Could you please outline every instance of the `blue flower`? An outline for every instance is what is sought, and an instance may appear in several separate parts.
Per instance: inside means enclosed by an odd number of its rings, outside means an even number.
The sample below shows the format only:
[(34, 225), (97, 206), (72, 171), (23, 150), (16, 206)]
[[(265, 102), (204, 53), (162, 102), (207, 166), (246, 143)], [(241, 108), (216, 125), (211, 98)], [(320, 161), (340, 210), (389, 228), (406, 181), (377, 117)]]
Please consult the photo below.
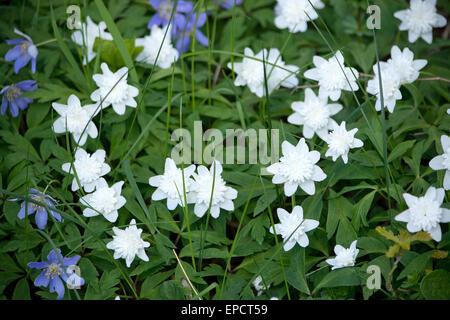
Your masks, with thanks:
[(38, 50), (29, 36), (23, 33), (16, 29), (13, 29), (15, 33), (22, 36), (27, 39), (14, 39), (6, 40), (8, 45), (15, 45), (15, 47), (11, 49), (6, 53), (5, 58), (6, 61), (15, 61), (14, 66), (14, 72), (17, 74), (20, 69), (28, 64), (31, 59), (31, 65), (32, 73), (35, 73), (36, 69), (36, 58), (38, 54)]
[(33, 99), (24, 97), (21, 97), (23, 91), (33, 91), (37, 89), (36, 81), (32, 80), (26, 80), (9, 86), (4, 87), (0, 92), (1, 95), (3, 95), (1, 107), (1, 114), (4, 115), (9, 105), (10, 111), (13, 117), (17, 117), (19, 113), (19, 109), (23, 110), (27, 108), (29, 104), (33, 102)]
[[(26, 200), (21, 203), (21, 208), (18, 214), (19, 219), (24, 219), (26, 214), (30, 215), (36, 212), (35, 220), (37, 225), (39, 229), (44, 229), (47, 223), (48, 217), (48, 212), (46, 207), (38, 205), (32, 202)], [(50, 196), (40, 192), (34, 189), (30, 189), (28, 197), (32, 199), (41, 203), (45, 203), (49, 208), (55, 208), (54, 202), (57, 201)], [(50, 212), (57, 221), (62, 222), (62, 219), (59, 213), (55, 212), (57, 211), (50, 210)], [(10, 201), (18, 201), (18, 199), (14, 199)]]
[(243, 3), (243, 0), (216, 0), (216, 2), (220, 2), (220, 6), (225, 9), (228, 10), (232, 8), (236, 5), (237, 6)]
[[(157, 12), (151, 19), (148, 24), (148, 28), (151, 29), (153, 25), (162, 26), (166, 26), (169, 22), (172, 12), (175, 1), (171, 0), (150, 0), (151, 5)], [(179, 30), (183, 28), (186, 22), (186, 19), (183, 13), (188, 13), (193, 10), (193, 6), (192, 2), (188, 1), (179, 0), (176, 4), (176, 10), (174, 14), (172, 25), (172, 34), (175, 35)]]
[(27, 264), (29, 268), (43, 270), (39, 276), (34, 280), (34, 285), (38, 287), (46, 287), (50, 284), (50, 293), (56, 292), (58, 294), (57, 299), (62, 299), (65, 293), (65, 289), (63, 281), (72, 286), (72, 285), (79, 286), (83, 285), (85, 281), (79, 275), (75, 274), (73, 270), (81, 257), (77, 255), (70, 258), (63, 258), (60, 249), (50, 251), (47, 260), (49, 261), (35, 262), (31, 262)]
[(193, 35), (195, 29), (195, 37), (200, 44), (207, 46), (209, 42), (208, 39), (199, 29), (201, 27), (205, 24), (206, 20), (206, 13), (203, 12), (199, 15), (197, 20), (197, 13), (192, 14), (187, 23), (185, 29), (179, 36), (176, 45), (176, 47), (180, 53), (186, 52), (188, 49), (191, 40), (190, 39), (191, 35)]

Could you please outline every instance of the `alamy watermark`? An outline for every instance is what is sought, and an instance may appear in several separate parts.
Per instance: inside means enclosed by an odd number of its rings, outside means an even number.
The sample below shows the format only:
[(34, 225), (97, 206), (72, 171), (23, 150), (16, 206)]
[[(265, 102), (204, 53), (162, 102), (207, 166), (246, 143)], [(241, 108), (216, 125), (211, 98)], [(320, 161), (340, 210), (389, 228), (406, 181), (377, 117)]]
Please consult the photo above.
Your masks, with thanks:
[(377, 5), (370, 5), (367, 9), (366, 13), (370, 15), (366, 22), (366, 25), (369, 30), (377, 29), (381, 29), (381, 10), (379, 6)]

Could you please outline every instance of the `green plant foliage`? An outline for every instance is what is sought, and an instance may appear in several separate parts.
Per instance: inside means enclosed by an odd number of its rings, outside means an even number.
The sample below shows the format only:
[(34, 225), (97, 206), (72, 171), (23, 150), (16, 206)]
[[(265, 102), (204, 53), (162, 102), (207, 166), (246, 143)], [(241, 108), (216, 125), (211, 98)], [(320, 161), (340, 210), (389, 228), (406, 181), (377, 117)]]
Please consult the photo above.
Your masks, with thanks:
[[(443, 212), (450, 209), (450, 191), (444, 191), (439, 219), (440, 242), (433, 233), (395, 218), (409, 209), (405, 193), (422, 198), (430, 187), (443, 188), (447, 170), (432, 170), (430, 160), (446, 152), (440, 139), (450, 132), (450, 41), (447, 27), (433, 28), (433, 42), (408, 42), (408, 31), (399, 31), (400, 20), (393, 13), (409, 8), (410, 1), (323, 0), (324, 8), (317, 9), (318, 18), (307, 22), (307, 31), (294, 33), (274, 26), (276, 0), (247, 0), (229, 11), (210, 0), (192, 1), (194, 13), (208, 12), (205, 24), (184, 34), (192, 40), (171, 66), (166, 68), (135, 60), (144, 49), (134, 41), (150, 34), (147, 24), (156, 12), (147, 0), (42, 1), (5, 1), (0, 12), (0, 90), (26, 80), (36, 81), (38, 89), (21, 93), (33, 101), (14, 118), (8, 106), (0, 116), (0, 299), (57, 299), (48, 287), (33, 285), (41, 271), (28, 267), (30, 262), (45, 261), (52, 250), (59, 248), (64, 258), (80, 256), (77, 266), (85, 284), (73, 290), (65, 284), (64, 300), (152, 300), (166, 299), (195, 300), (285, 299), (294, 300), (323, 299), (375, 300), (412, 299), (450, 300), (449, 225)], [(347, 66), (358, 71), (358, 91), (342, 91), (339, 100), (327, 102), (342, 105), (342, 110), (332, 117), (338, 125), (345, 121), (347, 130), (358, 129), (355, 135), (364, 145), (348, 150), (348, 162), (325, 155), (331, 147), (316, 134), (305, 142), (310, 150), (321, 154), (317, 164), (327, 177), (314, 183), (313, 195), (300, 186), (292, 196), (286, 196), (283, 185), (266, 172), (270, 161), (251, 163), (250, 138), (238, 134), (274, 129), (279, 136), (265, 135), (266, 156), (280, 151), (272, 163), (280, 160), (283, 140), (295, 145), (304, 137), (304, 125), (291, 124), (288, 119), (293, 113), (292, 103), (305, 101), (307, 88), (318, 94), (319, 83), (304, 76), (314, 66), (315, 56), (331, 59), (339, 49)], [(90, 154), (103, 149), (108, 170), (103, 176), (109, 187), (123, 180), (121, 194), (126, 200), (113, 223), (102, 215), (88, 217), (82, 214), (87, 207), (80, 199), (93, 192), (72, 188), (80, 178), (80, 172), (67, 173), (67, 164), (74, 167), (77, 144), (72, 133), (55, 133), (54, 124), (60, 116), (54, 104), (66, 105), (70, 96), (77, 96), (83, 106), (94, 104), (93, 93), (98, 87), (92, 75), (101, 74), (101, 63), (106, 63), (112, 72), (128, 67), (126, 83), (140, 92), (131, 98), (137, 105), (126, 107), (124, 115), (116, 113), (114, 104), (102, 109), (91, 119), (99, 132), (81, 147)], [(170, 209), (167, 199), (159, 199), (149, 179), (165, 173), (165, 160), (174, 154), (186, 156), (190, 149), (190, 160), (177, 167), (185, 173), (190, 164), (211, 166), (202, 154), (231, 156), (233, 163), (223, 163), (223, 172), (214, 178), (214, 189), (223, 187), (219, 178), (238, 193), (230, 210), (221, 209), (216, 218), (212, 202), (200, 218), (194, 203)], [(428, 60), (417, 80), (399, 87), (402, 98), (396, 101), (394, 112), (375, 110), (377, 96), (367, 93), (368, 84), (374, 77), (374, 65), (390, 60), (392, 46), (411, 49), (415, 58)], [(277, 88), (267, 96), (258, 97), (247, 85), (240, 85), (242, 72), (236, 63), (253, 58), (244, 55), (246, 47), (257, 53), (264, 49), (278, 49), (277, 60), (300, 69), (294, 76), (299, 86)], [(97, 26), (102, 20), (110, 39), (95, 38), (91, 49), (95, 56), (85, 64), (87, 48), (73, 42), (74, 29), (68, 29), (67, 5), (80, 6), (81, 22), (86, 23), (88, 15)], [(282, 248), (287, 242), (277, 208), (291, 213), (297, 205), (303, 208), (303, 218), (317, 221), (319, 226), (307, 232), (308, 244), (301, 248), (299, 239), (290, 251)], [(148, 261), (138, 254), (130, 264), (110, 247), (111, 241), (135, 219)], [(35, 73), (31, 71), (30, 63), (14, 73), (14, 62), (4, 56), (14, 47), (4, 40), (23, 38), (14, 32), (14, 27), (31, 37), (38, 50)], [(36, 213), (18, 218), (23, 200), (31, 208), (46, 204), (31, 197), (30, 188), (55, 198), (54, 212), (62, 217), (61, 223), (51, 214), (42, 230), (36, 224)], [(381, 29), (369, 30), (366, 24), (368, 3), (381, 8)], [(353, 259), (332, 270), (339, 246), (348, 249), (356, 241)], [(191, 148), (177, 153), (187, 138), (176, 139), (183, 128), (193, 137)], [(437, 12), (449, 19), (450, 1), (437, 0)], [(261, 61), (267, 66), (263, 86), (268, 92), (270, 63), (265, 55)], [(379, 275), (381, 288), (368, 288), (369, 277)], [(256, 68), (246, 71), (251, 79), (264, 70)], [(173, 47), (182, 39), (168, 31)], [(199, 31), (210, 41), (208, 46), (201, 45)], [(208, 136), (209, 129), (216, 129), (223, 137)], [(185, 191), (175, 183), (180, 199), (184, 199)], [(167, 50), (160, 50), (158, 60), (167, 58)], [(434, 209), (426, 202), (424, 217)], [(302, 170), (293, 163), (292, 176)], [(246, 152), (244, 159), (238, 157), (240, 148)]]

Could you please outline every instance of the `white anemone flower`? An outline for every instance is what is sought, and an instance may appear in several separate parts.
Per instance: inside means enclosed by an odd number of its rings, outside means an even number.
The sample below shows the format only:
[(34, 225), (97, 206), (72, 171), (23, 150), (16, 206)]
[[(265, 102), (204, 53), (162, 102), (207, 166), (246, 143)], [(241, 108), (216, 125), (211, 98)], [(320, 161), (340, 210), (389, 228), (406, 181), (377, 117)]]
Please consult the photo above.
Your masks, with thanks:
[(444, 153), (435, 157), (430, 161), (429, 166), (434, 170), (446, 170), (443, 185), (445, 190), (450, 190), (450, 137), (446, 136), (447, 135), (442, 135), (441, 138), (441, 142)]
[(149, 178), (149, 183), (152, 187), (158, 187), (152, 195), (152, 200), (157, 201), (167, 199), (167, 207), (169, 210), (173, 210), (179, 205), (184, 208), (184, 193), (186, 193), (186, 197), (189, 198), (193, 182), (192, 176), (195, 170), (195, 165), (191, 165), (184, 169), (184, 187), (183, 184), (183, 170), (177, 167), (173, 159), (169, 158), (166, 158), (164, 172), (164, 174), (155, 176)]
[(100, 178), (97, 182), (95, 191), (82, 197), (79, 202), (88, 207), (83, 210), (83, 215), (86, 217), (90, 217), (102, 215), (110, 222), (115, 222), (118, 217), (118, 210), (125, 205), (126, 199), (121, 194), (121, 190), (124, 183), (123, 181), (117, 182), (110, 188), (104, 178)]
[(405, 199), (408, 209), (396, 216), (394, 220), (408, 223), (407, 224), (407, 230), (412, 233), (420, 231), (425, 231), (429, 233), (432, 239), (438, 242), (441, 241), (442, 233), (440, 223), (446, 223), (450, 222), (450, 210), (441, 207), (445, 196), (445, 192), (443, 188), (439, 188), (429, 187), (429, 188), (423, 197), (416, 197), (406, 193), (403, 194), (403, 198)]
[[(309, 239), (306, 232), (313, 230), (319, 226), (319, 221), (311, 219), (303, 219), (303, 210), (301, 206), (294, 206), (292, 213), (287, 212), (284, 208), (277, 208), (277, 213), (280, 223), (274, 225), (276, 234), (282, 236), (283, 240), (283, 247), (285, 251), (291, 250), (297, 242), (301, 247), (307, 247), (309, 244)], [(271, 226), (270, 231), (273, 235), (274, 231)]]
[(314, 80), (319, 82), (319, 96), (329, 96), (332, 101), (336, 101), (340, 98), (342, 90), (349, 91), (358, 91), (358, 86), (357, 81), (359, 74), (355, 68), (345, 67), (344, 64), (344, 58), (341, 52), (337, 51), (335, 55), (327, 60), (319, 56), (314, 56), (313, 61), (315, 68), (309, 69), (304, 73), (304, 77), (308, 79)]
[(128, 71), (128, 67), (122, 67), (114, 73), (110, 71), (109, 67), (106, 63), (102, 63), (100, 66), (104, 74), (94, 74), (93, 79), (99, 88), (92, 92), (91, 99), (101, 105), (103, 109), (111, 105), (117, 114), (122, 115), (125, 113), (126, 106), (136, 108), (137, 104), (134, 98), (139, 94), (139, 90), (135, 87), (130, 85), (127, 83)]
[(352, 266), (354, 266), (357, 256), (360, 250), (356, 248), (357, 240), (354, 240), (351, 244), (349, 248), (347, 249), (340, 245), (336, 245), (334, 249), (336, 256), (335, 258), (330, 258), (325, 261), (332, 266), (331, 270)]
[[(74, 42), (78, 45), (83, 47), (87, 49), (87, 63), (96, 57), (96, 53), (93, 48), (94, 48), (95, 39), (98, 38), (106, 40), (114, 40), (111, 34), (105, 31), (106, 27), (107, 27), (105, 22), (101, 21), (98, 25), (93, 22), (91, 18), (88, 15), (86, 19), (87, 23), (82, 23), (78, 26), (80, 30), (74, 32), (71, 37)], [(86, 65), (86, 55), (83, 59), (83, 64)], [(83, 54), (85, 54), (86, 52), (83, 48)]]
[(419, 76), (419, 71), (427, 65), (427, 60), (421, 59), (414, 60), (414, 53), (408, 48), (404, 48), (402, 52), (398, 46), (393, 46), (391, 49), (391, 58), (386, 62), (389, 64), (398, 72), (399, 76), (399, 80), (401, 84), (414, 82)]
[(342, 105), (338, 104), (328, 104), (328, 96), (316, 96), (311, 88), (307, 88), (305, 91), (305, 101), (297, 101), (292, 103), (291, 107), (295, 112), (288, 117), (287, 122), (298, 125), (303, 125), (303, 136), (308, 139), (311, 139), (316, 134), (323, 140), (325, 140), (329, 130), (337, 123), (330, 117), (342, 110)]
[(274, 10), (275, 15), (275, 19), (274, 23), (277, 28), (282, 29), (288, 28), (291, 33), (304, 32), (307, 30), (307, 22), (318, 18), (318, 15), (315, 9), (320, 9), (324, 8), (324, 4), (319, 0), (278, 0)]
[(237, 76), (234, 83), (237, 86), (243, 86), (247, 85), (251, 92), (260, 97), (266, 95), (265, 84), (264, 68), (267, 81), (267, 89), (270, 94), (281, 86), (289, 88), (292, 88), (298, 85), (298, 79), (296, 78), (296, 74), (299, 70), (298, 66), (290, 65), (286, 65), (282, 59), (279, 50), (272, 48), (268, 51), (265, 48), (256, 54), (249, 48), (245, 48), (244, 53), (245, 56), (241, 62), (228, 63), (228, 68), (233, 69)]
[(411, 0), (409, 9), (398, 11), (394, 13), (394, 17), (402, 21), (398, 29), (402, 31), (408, 30), (408, 42), (413, 43), (419, 38), (421, 38), (431, 45), (433, 38), (432, 30), (435, 28), (443, 27), (448, 23), (445, 17), (437, 13), (436, 6), (436, 0)]
[(320, 167), (315, 164), (320, 160), (320, 153), (317, 151), (310, 151), (306, 143), (304, 138), (301, 138), (296, 146), (294, 146), (287, 141), (283, 141), (282, 146), (282, 151), (283, 155), (278, 162), (271, 165), (267, 168), (268, 172), (273, 174), (272, 183), (277, 184), (284, 184), (284, 192), (286, 196), (292, 196), (296, 191), (299, 186), (302, 189), (309, 195), (313, 195), (315, 192), (315, 182), (323, 181), (326, 177), (326, 175)]
[(261, 296), (265, 290), (269, 289), (271, 285), (269, 284), (266, 286), (264, 283), (263, 279), (261, 275), (260, 275), (256, 277), (252, 284), (254, 284), (253, 285), (257, 291), (257, 296)]
[[(396, 101), (402, 99), (402, 95), (400, 91), (400, 76), (396, 69), (390, 64), (380, 63), (381, 74), (383, 95), (384, 105), (383, 107), (387, 107), (388, 111), (391, 113), (393, 112), (396, 104)], [(368, 81), (367, 92), (373, 95), (376, 95), (377, 99), (375, 106), (376, 111), (380, 111), (382, 107), (381, 103), (381, 98), (379, 82), (379, 76), (377, 64), (373, 65), (373, 70), (375, 74), (374, 78)]]
[(67, 132), (71, 133), (76, 143), (80, 146), (85, 144), (88, 135), (92, 138), (96, 138), (98, 134), (98, 131), (92, 119), (98, 112), (100, 108), (97, 104), (93, 104), (82, 106), (78, 97), (73, 94), (69, 96), (67, 105), (56, 103), (52, 103), (52, 108), (61, 116), (54, 123), (52, 128), (55, 133), (62, 133)]
[(87, 192), (92, 192), (95, 188), (96, 184), (100, 178), (110, 172), (110, 166), (104, 162), (106, 154), (105, 151), (100, 149), (91, 155), (81, 148), (77, 148), (75, 155), (75, 159), (73, 163), (64, 163), (62, 166), (62, 170), (70, 174), (74, 174), (76, 172), (80, 185), (79, 185), (75, 176), (73, 179), (71, 189), (76, 192), (81, 186)]
[(234, 211), (234, 205), (233, 200), (237, 198), (238, 193), (234, 188), (226, 186), (225, 182), (221, 175), (223, 170), (221, 163), (215, 160), (209, 169), (201, 165), (197, 167), (197, 173), (193, 173), (194, 182), (192, 185), (190, 196), (190, 202), (195, 203), (194, 212), (197, 217), (202, 217), (211, 205), (210, 213), (213, 218), (219, 218), (220, 208), (229, 211)]
[(142, 38), (138, 38), (134, 41), (136, 46), (142, 46), (143, 49), (136, 58), (136, 61), (143, 62), (154, 65), (156, 61), (156, 65), (163, 69), (168, 68), (175, 62), (178, 60), (179, 56), (178, 52), (171, 43), (171, 34), (170, 27), (166, 33), (166, 28), (160, 28), (156, 25), (152, 25), (151, 34)]
[(363, 146), (363, 142), (361, 140), (354, 137), (358, 130), (359, 129), (355, 128), (349, 131), (346, 130), (346, 124), (344, 120), (339, 126), (336, 124), (332, 131), (325, 140), (328, 144), (328, 149), (325, 155), (327, 157), (332, 157), (333, 161), (337, 161), (337, 158), (342, 157), (344, 163), (346, 164), (348, 161), (348, 153), (350, 149), (354, 148), (358, 148)]
[(144, 249), (150, 247), (150, 243), (142, 240), (141, 235), (143, 230), (136, 227), (136, 222), (134, 218), (130, 222), (129, 226), (122, 230), (116, 227), (113, 227), (113, 231), (115, 234), (112, 241), (105, 246), (109, 249), (114, 250), (114, 259), (119, 259), (121, 258), (125, 259), (127, 267), (130, 267), (131, 263), (132, 263), (136, 256), (144, 261), (150, 261)]

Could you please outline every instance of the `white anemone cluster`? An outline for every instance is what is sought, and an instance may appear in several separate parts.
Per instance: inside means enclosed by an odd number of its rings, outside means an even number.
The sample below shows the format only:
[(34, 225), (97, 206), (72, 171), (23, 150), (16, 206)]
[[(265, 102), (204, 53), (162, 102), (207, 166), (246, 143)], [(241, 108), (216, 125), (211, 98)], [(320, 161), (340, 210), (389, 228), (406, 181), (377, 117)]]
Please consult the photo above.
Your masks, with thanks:
[(340, 98), (342, 90), (347, 91), (357, 91), (358, 89), (357, 81), (359, 74), (356, 69), (344, 66), (344, 58), (341, 52), (337, 51), (334, 56), (333, 56), (327, 60), (319, 56), (314, 56), (313, 59), (314, 68), (307, 70), (304, 74), (305, 78), (318, 81), (319, 86), (319, 96), (328, 96), (332, 101), (336, 101)]
[(274, 10), (275, 16), (275, 26), (281, 29), (287, 28), (291, 33), (304, 32), (307, 30), (307, 22), (318, 18), (318, 15), (315, 9), (320, 9), (324, 8), (324, 4), (319, 0), (278, 0)]
[(266, 285), (264, 282), (264, 280), (261, 275), (259, 275), (254, 279), (253, 283), (252, 283), (255, 288), (257, 292), (257, 296), (261, 296), (264, 292), (265, 290), (269, 289), (271, 285), (270, 284)]
[(52, 103), (52, 106), (59, 116), (53, 124), (52, 128), (55, 133), (62, 133), (67, 132), (71, 133), (76, 144), (80, 146), (85, 144), (88, 136), (95, 139), (98, 135), (98, 131), (96, 126), (92, 120), (98, 113), (99, 111), (98, 105), (93, 104), (82, 106), (78, 97), (72, 94), (68, 99), (67, 105), (56, 103)]
[[(83, 213), (84, 217), (93, 217), (101, 215), (110, 222), (116, 222), (119, 214), (118, 210), (125, 206), (126, 200), (121, 194), (124, 181), (117, 182), (110, 187), (103, 177), (109, 173), (112, 168), (105, 162), (106, 152), (100, 148), (91, 154), (81, 147), (86, 143), (88, 136), (95, 139), (98, 135), (98, 131), (93, 119), (102, 108), (112, 105), (117, 114), (124, 114), (126, 105), (136, 108), (136, 103), (133, 98), (139, 94), (138, 89), (127, 84), (128, 69), (124, 67), (113, 74), (106, 63), (101, 63), (102, 74), (96, 74), (92, 77), (99, 87), (90, 96), (97, 103), (83, 106), (78, 97), (73, 94), (69, 96), (67, 105), (52, 102), (52, 106), (59, 116), (53, 124), (52, 128), (55, 133), (69, 132), (75, 141), (75, 155), (73, 161), (62, 164), (62, 171), (74, 176), (71, 188), (73, 192), (81, 189), (83, 195), (80, 199), (80, 203), (84, 206)], [(121, 248), (119, 256), (126, 258), (128, 267), (136, 254), (144, 260), (145, 252), (131, 248), (128, 254)], [(130, 227), (130, 231), (123, 234), (130, 234), (134, 229)]]
[(137, 228), (135, 219), (131, 219), (129, 226), (122, 230), (116, 227), (113, 227), (113, 231), (115, 235), (113, 236), (113, 240), (107, 243), (106, 247), (109, 249), (114, 250), (114, 259), (118, 259), (122, 258), (125, 259), (127, 267), (130, 267), (132, 262), (136, 256), (145, 261), (150, 261), (144, 249), (149, 247), (150, 243), (143, 240), (141, 236), (143, 229)]
[(156, 25), (154, 25), (151, 30), (151, 34), (142, 38), (136, 38), (135, 43), (136, 46), (142, 46), (143, 49), (136, 58), (136, 61), (156, 65), (163, 69), (169, 68), (173, 63), (177, 61), (179, 57), (179, 53), (173, 46), (171, 42), (171, 32), (170, 28), (160, 28)]
[(200, 218), (210, 209), (212, 218), (218, 218), (220, 213), (220, 208), (229, 211), (234, 211), (234, 205), (233, 200), (236, 199), (238, 193), (234, 188), (227, 186), (222, 177), (223, 166), (218, 161), (214, 161), (211, 165), (209, 169), (202, 165), (195, 168), (195, 164), (183, 169), (177, 168), (173, 159), (167, 157), (163, 174), (151, 177), (148, 184), (157, 188), (152, 195), (152, 200), (158, 201), (159, 200), (167, 199), (167, 206), (170, 211), (174, 209), (179, 205), (184, 208), (186, 199), (187, 203), (194, 203), (194, 214)]
[(357, 240), (354, 240), (351, 244), (349, 248), (347, 249), (340, 245), (336, 245), (334, 249), (336, 256), (335, 258), (330, 258), (325, 261), (332, 266), (331, 270), (347, 267), (354, 266), (357, 256), (360, 250), (356, 248)]
[(408, 30), (408, 41), (413, 44), (417, 39), (421, 38), (429, 44), (431, 44), (433, 39), (433, 33), (432, 35), (433, 28), (438, 28), (443, 27), (448, 23), (445, 17), (437, 13), (436, 6), (436, 0), (410, 0), (410, 8), (395, 12), (393, 16), (402, 21), (399, 27), (399, 30), (404, 31)]
[(383, 106), (381, 101), (380, 76), (377, 63), (373, 67), (375, 77), (368, 81), (367, 92), (373, 95), (376, 95), (377, 99), (375, 106), (376, 110), (380, 111), (382, 107), (385, 107), (392, 113), (396, 105), (396, 101), (402, 99), (402, 95), (400, 91), (400, 85), (414, 82), (419, 76), (419, 71), (426, 66), (427, 61), (422, 59), (414, 60), (414, 53), (405, 47), (402, 52), (398, 46), (393, 46), (391, 49), (391, 58), (386, 62), (380, 62), (381, 80), (383, 99)]
[(328, 149), (325, 155), (327, 157), (332, 157), (332, 161), (336, 161), (338, 157), (342, 157), (343, 162), (347, 165), (348, 159), (348, 153), (350, 149), (354, 148), (358, 148), (363, 146), (363, 142), (361, 140), (354, 137), (358, 130), (359, 129), (355, 128), (349, 131), (346, 130), (346, 124), (344, 120), (339, 126), (335, 124), (332, 132), (330, 132), (326, 138), (326, 141), (328, 145)]
[(133, 98), (138, 95), (139, 90), (136, 88), (127, 84), (127, 78), (128, 70), (125, 66), (114, 73), (110, 71), (107, 63), (101, 63), (103, 74), (94, 74), (93, 77), (99, 88), (91, 93), (91, 99), (97, 103), (82, 106), (78, 97), (73, 94), (69, 96), (67, 105), (54, 102), (52, 106), (59, 116), (54, 123), (52, 128), (55, 133), (62, 133), (67, 132), (71, 133), (75, 142), (78, 146), (82, 146), (86, 143), (87, 137), (96, 138), (98, 135), (98, 130), (92, 119), (98, 114), (100, 110), (112, 104), (114, 111), (120, 115), (125, 114), (125, 106), (136, 107), (136, 102)]
[(407, 193), (403, 193), (403, 197), (408, 207), (409, 208), (395, 217), (395, 220), (407, 223), (406, 227), (409, 232), (414, 233), (420, 231), (425, 231), (429, 233), (432, 239), (439, 242), (442, 237), (442, 233), (440, 223), (446, 223), (450, 222), (450, 210), (445, 208), (441, 207), (445, 196), (445, 192), (443, 188), (439, 188), (429, 187), (424, 196), (420, 197), (416, 197)]
[(80, 184), (86, 192), (92, 192), (95, 188), (96, 184), (100, 179), (101, 177), (110, 172), (110, 167), (105, 161), (106, 154), (104, 150), (99, 149), (95, 153), (91, 155), (81, 148), (78, 148), (75, 153), (75, 158), (73, 164), (70, 162), (62, 164), (62, 170), (67, 173), (75, 175), (72, 184), (72, 191), (76, 191), (80, 189)]
[(281, 54), (278, 49), (271, 48), (270, 50), (264, 49), (256, 54), (249, 48), (245, 48), (244, 53), (245, 56), (241, 62), (228, 63), (228, 68), (234, 70), (237, 75), (234, 84), (237, 86), (243, 86), (247, 85), (251, 92), (260, 97), (264, 96), (266, 93), (265, 83), (267, 82), (267, 90), (270, 95), (275, 90), (277, 90), (281, 86), (289, 88), (292, 88), (298, 84), (298, 79), (296, 78), (296, 74), (299, 70), (298, 66), (290, 65), (286, 65), (282, 59)]
[(91, 99), (101, 106), (102, 109), (112, 105), (113, 109), (117, 114), (122, 115), (125, 113), (126, 106), (136, 108), (137, 104), (134, 98), (139, 94), (139, 90), (135, 87), (130, 85), (127, 83), (128, 71), (128, 67), (123, 67), (115, 72), (111, 71), (106, 63), (102, 63), (100, 66), (104, 74), (94, 74), (93, 79), (99, 88), (92, 92)]
[(315, 182), (323, 181), (326, 177), (326, 175), (320, 167), (316, 164), (320, 159), (320, 153), (317, 151), (309, 151), (309, 147), (306, 143), (304, 138), (301, 138), (295, 147), (287, 141), (283, 141), (282, 146), (282, 151), (283, 155), (278, 162), (271, 165), (267, 168), (268, 172), (274, 175), (272, 179), (272, 183), (277, 184), (284, 184), (284, 192), (286, 196), (293, 196), (299, 187), (309, 195), (314, 195), (315, 191)]
[(71, 37), (74, 42), (79, 46), (83, 47), (82, 51), (84, 56), (83, 59), (83, 64), (86, 65), (86, 63), (91, 61), (94, 57), (95, 58), (97, 53), (94, 50), (94, 45), (96, 38), (107, 40), (114, 40), (111, 34), (105, 31), (106, 27), (106, 23), (102, 20), (97, 26), (88, 15), (86, 19), (87, 23), (81, 23), (77, 26), (80, 30), (74, 32)]
[(301, 206), (294, 206), (292, 213), (287, 212), (284, 208), (277, 208), (277, 213), (280, 223), (274, 225), (274, 228), (270, 228), (270, 232), (273, 234), (281, 235), (283, 239), (283, 247), (285, 251), (291, 250), (297, 242), (301, 247), (307, 247), (309, 244), (309, 239), (306, 233), (318, 227), (319, 225), (319, 221), (311, 219), (304, 219), (303, 214), (303, 210)]
[(298, 125), (303, 125), (303, 136), (308, 139), (310, 139), (316, 134), (323, 140), (325, 140), (329, 130), (331, 130), (336, 123), (331, 117), (343, 109), (341, 104), (328, 104), (328, 96), (324, 95), (320, 95), (316, 96), (313, 90), (308, 87), (305, 91), (305, 97), (304, 101), (297, 101), (292, 103), (291, 107), (295, 112), (289, 116), (287, 120), (290, 123)]
[(439, 155), (435, 157), (430, 161), (429, 166), (434, 170), (445, 170), (445, 173), (443, 182), (443, 186), (445, 190), (450, 190), (450, 137), (442, 134), (441, 139), (441, 143), (443, 150), (443, 154)]

